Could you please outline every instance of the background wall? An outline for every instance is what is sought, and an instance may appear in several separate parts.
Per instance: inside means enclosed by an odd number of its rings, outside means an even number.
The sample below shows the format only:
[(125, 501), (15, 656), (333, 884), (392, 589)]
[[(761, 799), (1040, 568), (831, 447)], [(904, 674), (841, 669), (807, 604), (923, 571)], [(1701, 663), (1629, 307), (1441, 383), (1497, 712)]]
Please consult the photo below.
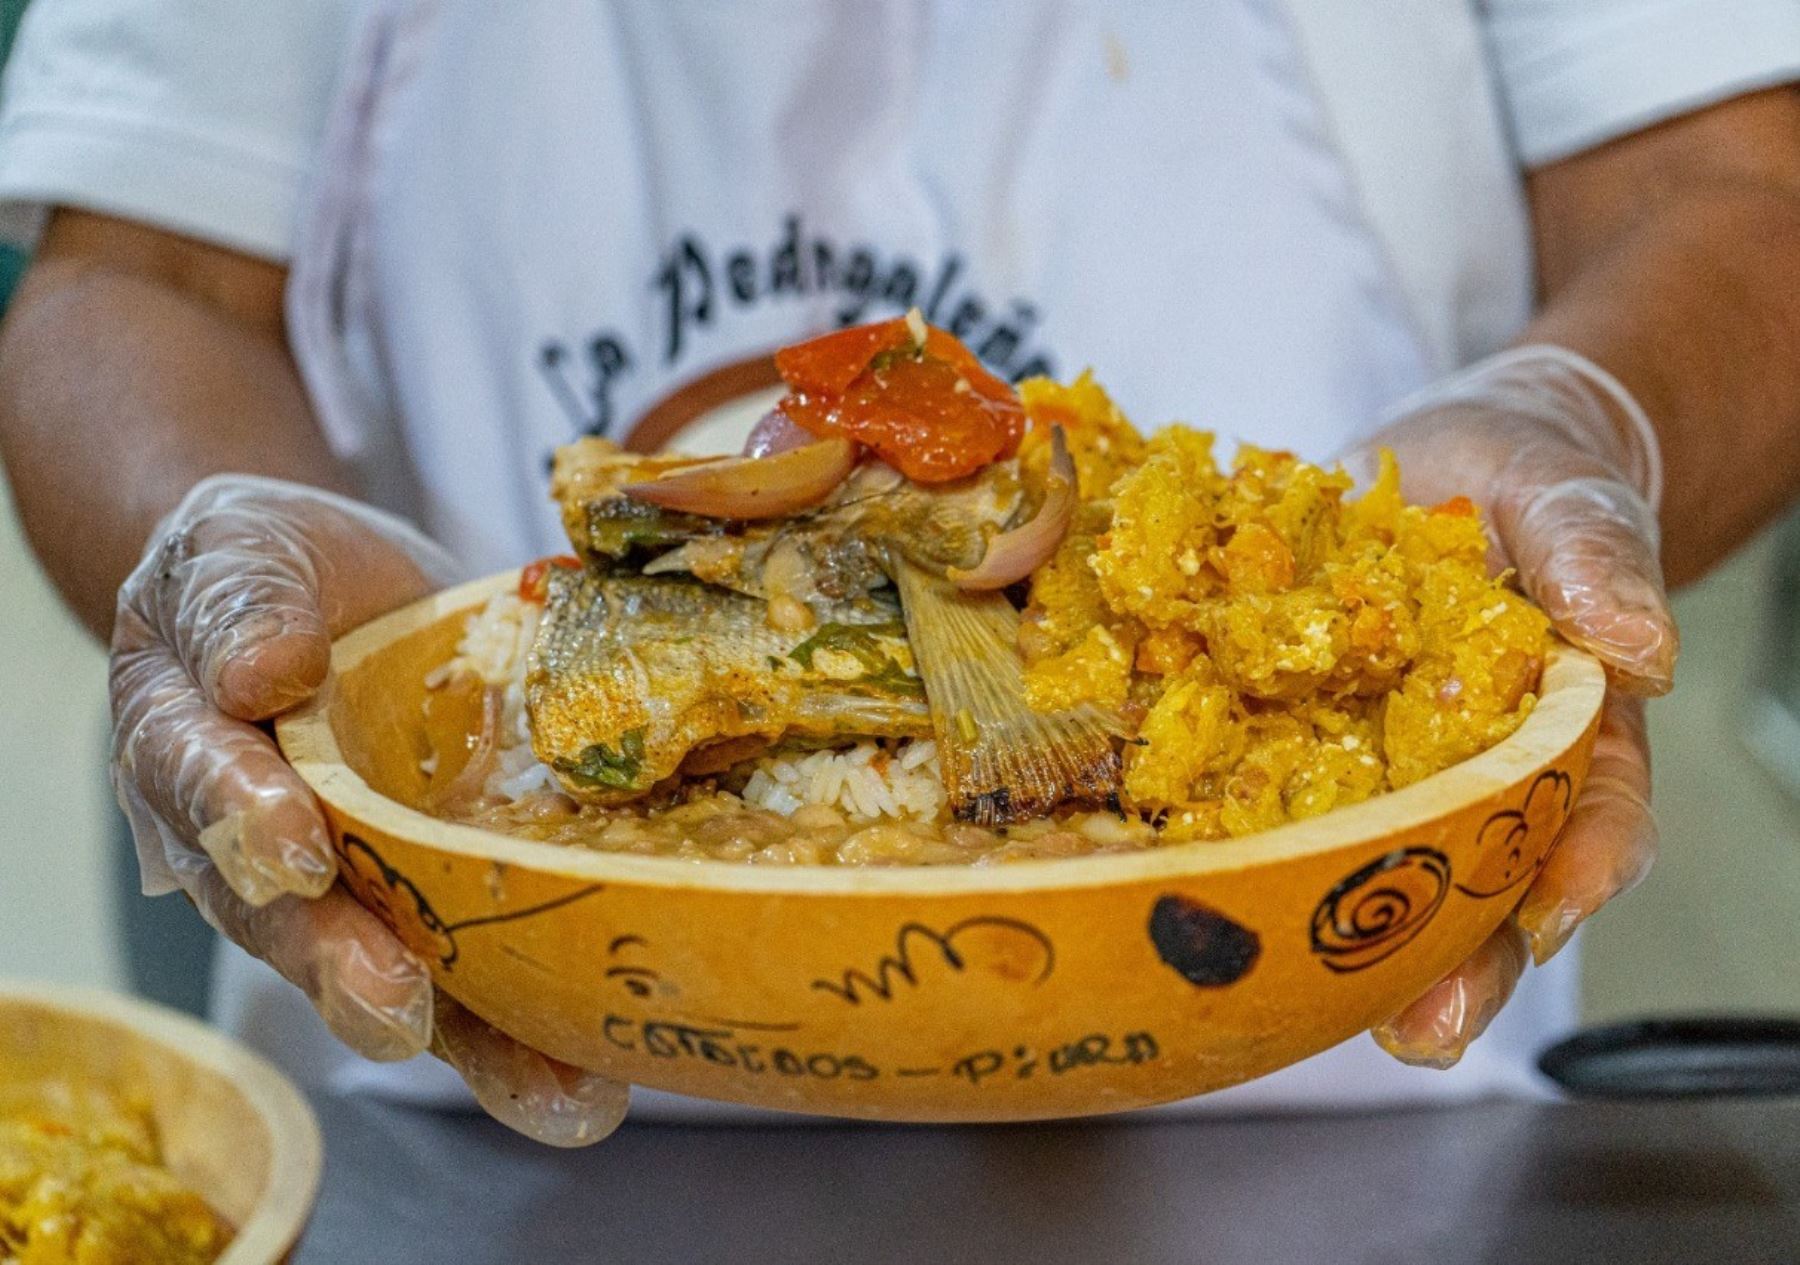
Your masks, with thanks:
[(22, 541), (4, 485), (0, 483), (0, 648), (0, 806), (0, 971), (1, 975), (119, 987), (124, 978), (115, 936), (111, 860), (111, 801), (105, 781), (103, 747), (106, 732), (105, 659), (99, 646), (64, 612)]
[(1643, 887), (1596, 918), (1587, 939), (1585, 1007), (1590, 1020), (1657, 1011), (1782, 1010), (1800, 1014), (1800, 955), (1792, 934), (1800, 901), (1800, 807), (1748, 752), (1744, 742), (1751, 681), (1771, 642), (1767, 595), (1778, 536), (1771, 532), (1676, 600), (1683, 641), (1675, 691), (1650, 707), (1656, 806), (1662, 833), (1662, 856)]

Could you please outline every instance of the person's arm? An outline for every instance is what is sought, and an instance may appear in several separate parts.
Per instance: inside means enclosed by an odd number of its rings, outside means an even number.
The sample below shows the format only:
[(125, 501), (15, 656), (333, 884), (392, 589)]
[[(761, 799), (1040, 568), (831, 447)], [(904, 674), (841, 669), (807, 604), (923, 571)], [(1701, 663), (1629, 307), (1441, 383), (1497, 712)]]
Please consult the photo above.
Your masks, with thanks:
[(55, 214), (0, 331), (0, 450), (28, 538), (60, 591), (85, 624), (103, 639), (110, 634), (116, 590), (137, 561), (152, 527), (202, 477), (225, 471), (259, 474), (344, 491), (350, 479), (324, 442), (283, 337), (282, 292), (285, 268), (122, 220), (64, 209)]
[(1658, 126), (1538, 170), (1528, 180), (1544, 307), (1521, 341), (1559, 345), (1583, 354), (1614, 374), (1642, 404), (1659, 437), (1666, 480), (1661, 514), (1664, 570), (1671, 585), (1695, 579), (1800, 494), (1800, 89), (1785, 88), (1748, 95)]
[(1585, 919), (1642, 878), (1658, 850), (1642, 695), (1661, 694), (1672, 684), (1678, 640), (1664, 585), (1697, 577), (1789, 503), (1800, 489), (1800, 93), (1784, 89), (1744, 97), (1634, 135), (1539, 171), (1530, 181), (1544, 303), (1515, 350), (1480, 363), (1426, 393), (1367, 443), (1397, 452), (1409, 494), (1426, 502), (1469, 493), (1490, 513), (1498, 554), (1568, 639), (1602, 658), (1611, 684), (1583, 794), (1509, 924), (1475, 955), (1374, 1033), (1385, 1049), (1407, 1061), (1441, 1066), (1454, 1062), (1504, 1003), (1530, 955), (1541, 963), (1557, 952)]
[(158, 231), (88, 214), (59, 212), (0, 338), (0, 428), (6, 464), (33, 543), (58, 585), (92, 629), (111, 638), (112, 779), (137, 847), (146, 894), (181, 890), (213, 926), (305, 991), (333, 1033), (370, 1058), (405, 1059), (430, 1049), (456, 1068), (488, 1111), (519, 1130), (556, 1145), (585, 1145), (605, 1136), (624, 1115), (626, 1088), (523, 1047), (436, 992), (427, 967), (338, 883), (329, 832), (316, 800), (258, 723), (306, 697), (325, 679), (333, 636), (446, 582), (455, 566), (440, 548), (401, 521), (328, 490), (348, 482), (320, 433), (281, 334), (282, 269)]

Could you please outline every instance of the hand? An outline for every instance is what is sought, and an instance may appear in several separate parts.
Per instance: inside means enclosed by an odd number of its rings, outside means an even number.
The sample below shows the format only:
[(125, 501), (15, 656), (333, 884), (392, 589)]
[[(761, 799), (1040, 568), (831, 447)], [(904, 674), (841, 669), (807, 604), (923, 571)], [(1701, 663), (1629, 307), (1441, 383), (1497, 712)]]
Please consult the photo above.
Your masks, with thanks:
[(628, 1089), (522, 1047), (434, 991), (428, 969), (340, 885), (327, 826), (313, 796), (258, 724), (306, 699), (326, 678), (332, 636), (442, 586), (455, 572), (443, 550), (402, 522), (363, 505), (303, 486), (243, 476), (218, 476), (198, 484), (153, 534), (145, 556), (120, 590), (110, 670), (114, 786), (132, 828), (147, 896), (181, 889), (210, 924), (304, 990), (335, 1035), (371, 1060), (400, 1060), (430, 1049), (455, 1067), (490, 1114), (519, 1131), (555, 1145), (583, 1145), (604, 1138), (623, 1117)]
[(1516, 568), (1520, 583), (1568, 641), (1593, 653), (1607, 668), (1609, 687), (1588, 779), (1552, 852), (1510, 921), (1465, 962), (1373, 1034), (1379, 1045), (1404, 1062), (1437, 1067), (1452, 1066), (1505, 1003), (1531, 956), (1541, 966), (1564, 945), (1581, 922), (1642, 879), (1655, 858), (1658, 834), (1649, 808), (1650, 768), (1642, 698), (1669, 690), (1679, 642), (1662, 580), (1655, 506), (1660, 494), (1660, 457), (1650, 423), (1622, 386), (1591, 363), (1558, 347), (1526, 347), (1491, 358), (1403, 406), (1403, 414), (1345, 460), (1354, 474), (1370, 474), (1380, 447), (1396, 452), (1407, 498), (1427, 504), (1466, 494), (1486, 511), (1494, 540), (1493, 563)]

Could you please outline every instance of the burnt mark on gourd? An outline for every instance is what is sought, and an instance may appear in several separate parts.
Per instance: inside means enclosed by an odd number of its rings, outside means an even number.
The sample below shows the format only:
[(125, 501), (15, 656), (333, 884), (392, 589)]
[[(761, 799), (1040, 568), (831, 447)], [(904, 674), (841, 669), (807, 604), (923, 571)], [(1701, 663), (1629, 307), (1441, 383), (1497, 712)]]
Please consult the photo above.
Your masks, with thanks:
[(950, 971), (961, 976), (973, 966), (981, 974), (1010, 983), (1041, 984), (1055, 970), (1055, 946), (1047, 934), (1030, 922), (998, 915), (983, 915), (964, 919), (940, 931), (914, 921), (899, 927), (893, 952), (880, 958), (871, 970), (847, 966), (836, 979), (814, 979), (810, 987), (833, 995), (855, 1007), (867, 1000), (894, 1001), (900, 982), (913, 989), (920, 986), (919, 966), (931, 956), (917, 957), (918, 946), (927, 945)]
[(1153, 905), (1148, 924), (1149, 937), (1162, 961), (1195, 986), (1205, 988), (1223, 987), (1235, 983), (1252, 969), (1260, 954), (1261, 944), (1257, 933), (1229, 917), (1198, 902), (1178, 895), (1164, 895)]
[(1310, 933), (1310, 947), (1327, 969), (1340, 974), (1362, 970), (1381, 962), (1405, 946), (1428, 925), (1442, 905), (1451, 886), (1451, 862), (1444, 853), (1428, 847), (1416, 846), (1395, 850), (1374, 859), (1335, 884), (1315, 908)]

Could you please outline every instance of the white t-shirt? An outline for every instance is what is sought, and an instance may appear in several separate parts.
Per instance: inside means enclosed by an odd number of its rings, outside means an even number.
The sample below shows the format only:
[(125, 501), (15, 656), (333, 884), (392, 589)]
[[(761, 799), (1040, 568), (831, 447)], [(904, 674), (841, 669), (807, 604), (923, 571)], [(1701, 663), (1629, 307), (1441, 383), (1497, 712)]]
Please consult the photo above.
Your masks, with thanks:
[[(132, 218), (280, 261), (290, 257), (300, 196), (320, 137), (353, 18), (367, 0), (34, 0), (25, 15), (0, 95), (0, 220), (12, 241), (32, 241), (45, 205), (64, 203)], [(1417, 95), (1419, 64), (1448, 56), (1440, 10), (1473, 10), (1486, 35), (1486, 51), (1519, 163), (1535, 167), (1662, 120), (1738, 94), (1800, 78), (1800, 5), (1793, 0), (1361, 0), (1354, 4), (1297, 0), (1292, 6), (1337, 131), (1372, 203), (1409, 201), (1396, 168), (1419, 174), (1455, 157), (1449, 150), (1418, 153), (1381, 138), (1409, 136), (1426, 106), (1442, 136), (1455, 135), (1458, 119)], [(1371, 211), (1379, 227), (1424, 228), (1397, 206)], [(1472, 75), (1465, 86), (1472, 97), (1486, 92), (1487, 76)]]
[[(1240, 436), (1327, 456), (1403, 393), (1508, 339), (1528, 314), (1530, 257), (1517, 170), (1701, 103), (1800, 75), (1800, 7), (1791, 0), (1493, 0), (1477, 10), (1436, 0), (1218, 0), (1196, 9), (1079, 0), (1002, 8), (955, 0), (738, 0), (729, 5), (630, 0), (491, 10), (448, 0), (392, 0), (374, 13), (352, 0), (39, 0), (26, 22), (0, 105), (0, 192), (23, 234), (43, 204), (81, 204), (294, 263), (289, 328), (329, 439), (368, 470), (408, 469), (388, 499), (483, 569), (556, 547), (556, 522), (544, 499), (541, 454), (577, 426), (617, 433), (709, 418), (683, 409), (770, 348), (904, 291), (967, 326), (1016, 372), (1095, 363), (1142, 423), (1186, 416)], [(1246, 1106), (1395, 1101), (1529, 1087), (1529, 1052), (1573, 1017), (1569, 955), (1534, 974), (1466, 1064), (1448, 1077), (1396, 1067), (1363, 1041), (1208, 1101)], [(228, 1006), (246, 1029), (295, 1033), (297, 994), (238, 973)], [(292, 1066), (306, 1042), (290, 1035), (263, 1042)], [(368, 1083), (376, 1069), (347, 1065), (335, 1083)]]

